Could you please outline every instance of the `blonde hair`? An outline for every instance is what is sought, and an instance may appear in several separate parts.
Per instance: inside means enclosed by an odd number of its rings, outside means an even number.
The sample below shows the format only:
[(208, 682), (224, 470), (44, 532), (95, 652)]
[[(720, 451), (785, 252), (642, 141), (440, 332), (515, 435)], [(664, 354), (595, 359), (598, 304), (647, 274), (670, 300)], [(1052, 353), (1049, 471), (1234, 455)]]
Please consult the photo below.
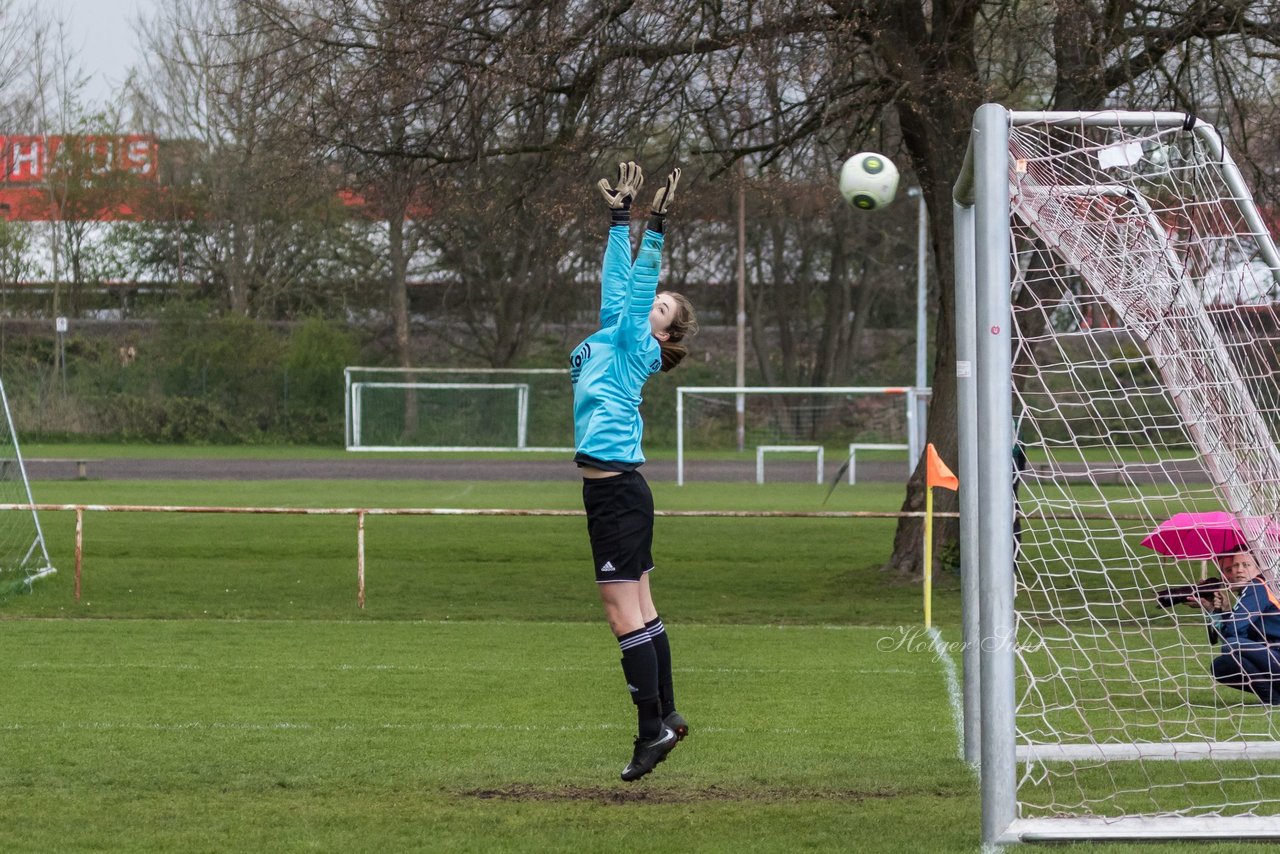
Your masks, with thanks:
[(674, 300), (675, 308), (673, 317), (666, 331), (668, 336), (665, 341), (659, 341), (661, 352), (661, 370), (666, 373), (675, 368), (688, 354), (688, 347), (682, 343), (685, 338), (694, 336), (698, 330), (698, 323), (692, 303), (683, 295), (677, 292), (665, 291)]

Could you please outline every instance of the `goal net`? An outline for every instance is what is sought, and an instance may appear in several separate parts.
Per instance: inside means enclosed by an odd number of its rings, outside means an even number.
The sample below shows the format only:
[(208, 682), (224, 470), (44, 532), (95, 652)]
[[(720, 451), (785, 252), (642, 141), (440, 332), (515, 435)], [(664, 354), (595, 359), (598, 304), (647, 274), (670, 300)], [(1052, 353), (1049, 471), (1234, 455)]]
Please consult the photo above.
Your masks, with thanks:
[(1014, 839), (1280, 836), (1280, 718), (1251, 693), (1215, 684), (1211, 669), (1220, 647), (1207, 636), (1208, 614), (1196, 608), (1158, 605), (1157, 591), (1218, 573), (1214, 563), (1162, 555), (1140, 544), (1158, 523), (1180, 512), (1223, 510), (1235, 515), (1275, 592), (1280, 546), (1263, 520), (1280, 520), (1280, 312), (1276, 312), (1280, 259), (1244, 183), (1213, 129), (1190, 115), (1141, 113), (1037, 114), (982, 108), (965, 173), (957, 184), (957, 294), (958, 340), (961, 411), (962, 487), (977, 493), (964, 528), (980, 571), (978, 602), (966, 588), (967, 619), (978, 624), (983, 652), (966, 661), (966, 677), (981, 683), (969, 712), (980, 709), (984, 836), (989, 841)]
[(713, 464), (737, 458), (756, 460), (758, 448), (823, 448), (825, 457), (837, 466), (860, 448), (900, 462), (903, 473), (910, 473), (910, 463), (918, 459), (923, 433), (923, 401), (928, 399), (929, 390), (903, 387), (684, 387), (677, 388), (677, 481), (679, 485), (698, 468), (697, 462)]
[(18, 440), (4, 387), (0, 380), (0, 405), (3, 409), (3, 417), (0, 421), (0, 503), (11, 508), (0, 511), (0, 602), (14, 594), (29, 591), (35, 581), (56, 571), (51, 563), (18, 444)]
[(573, 451), (564, 442), (572, 433), (572, 398), (567, 369), (524, 369), (388, 368), (349, 367), (345, 370), (346, 448), (352, 451)]

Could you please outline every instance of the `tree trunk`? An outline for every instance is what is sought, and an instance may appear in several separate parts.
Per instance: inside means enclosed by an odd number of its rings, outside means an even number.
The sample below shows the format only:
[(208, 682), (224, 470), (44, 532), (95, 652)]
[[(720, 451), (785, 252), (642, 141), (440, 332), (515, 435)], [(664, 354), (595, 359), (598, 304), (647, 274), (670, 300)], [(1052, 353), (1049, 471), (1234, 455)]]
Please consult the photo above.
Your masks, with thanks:
[[(910, 153), (927, 202), (938, 293), (935, 351), (928, 418), (927, 442), (932, 443), (944, 461), (954, 467), (958, 458), (954, 279), (952, 265), (954, 241), (951, 188), (963, 162), (973, 116), (983, 94), (973, 51), (971, 5), (941, 36), (946, 42), (920, 44), (920, 34), (926, 31), (918, 9), (908, 4), (885, 4), (884, 30), (878, 43), (883, 58), (918, 97), (896, 102), (905, 146)], [(895, 532), (894, 551), (884, 569), (902, 577), (919, 577), (923, 567), (923, 523), (919, 517), (902, 517)], [(907, 484), (902, 512), (920, 512), (925, 504), (925, 470), (923, 453)], [(959, 523), (953, 519), (934, 523), (934, 558), (958, 542)], [(934, 496), (934, 512), (954, 512), (958, 506), (957, 494), (941, 489)]]
[(390, 211), (388, 226), (390, 273), (388, 298), (393, 327), (393, 339), (396, 362), (399, 366), (407, 368), (412, 366), (411, 344), (407, 290), (407, 260), (405, 248), (404, 221), (401, 211)]
[(250, 305), (244, 230), (243, 224), (232, 222), (225, 273), (230, 310), (235, 314), (249, 315)]
[(844, 356), (848, 339), (846, 331), (849, 308), (848, 258), (844, 242), (841, 238), (840, 222), (833, 222), (833, 232), (836, 236), (832, 246), (828, 272), (823, 290), (825, 309), (820, 342), (816, 353), (813, 385), (818, 386), (839, 384), (844, 378)]
[(748, 281), (756, 283), (756, 288), (749, 296), (751, 304), (748, 314), (748, 320), (751, 326), (752, 349), (755, 354), (763, 385), (768, 386), (780, 385), (769, 354), (773, 346), (765, 328), (764, 318), (767, 314), (766, 305), (766, 295), (772, 286), (772, 282), (767, 283), (757, 256), (754, 274)]
[[(396, 363), (403, 368), (412, 367), (412, 358), (407, 283), (407, 272), (408, 260), (405, 239), (405, 217), (403, 205), (395, 205), (388, 213), (388, 234), (390, 269), (389, 294), (389, 305), (393, 326), (393, 338)], [(405, 389), (402, 439), (406, 442), (411, 442), (419, 427), (417, 399), (414, 389)], [(412, 382), (414, 377), (406, 376), (405, 381)]]
[[(939, 310), (938, 329), (935, 339), (937, 349), (933, 369), (932, 393), (928, 413), (927, 441), (934, 446), (944, 461), (954, 469), (958, 459), (958, 441), (956, 411), (957, 391), (955, 375), (954, 299), (945, 300)], [(903, 517), (899, 522), (895, 535), (893, 553), (885, 569), (908, 578), (920, 577), (923, 569), (923, 520), (918, 517)], [(906, 496), (900, 509), (904, 512), (922, 512), (925, 504), (925, 457), (923, 453), (908, 482)], [(959, 525), (956, 519), (935, 520), (934, 531), (934, 561), (958, 540)], [(944, 489), (934, 493), (934, 513), (955, 512), (958, 506), (957, 494)]]

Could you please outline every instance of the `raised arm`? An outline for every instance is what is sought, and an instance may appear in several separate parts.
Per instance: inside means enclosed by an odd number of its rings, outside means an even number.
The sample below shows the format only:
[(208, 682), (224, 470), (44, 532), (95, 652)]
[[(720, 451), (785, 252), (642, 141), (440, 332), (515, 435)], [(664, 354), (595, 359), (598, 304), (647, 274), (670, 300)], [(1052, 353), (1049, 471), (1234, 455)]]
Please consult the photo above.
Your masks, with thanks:
[(656, 193), (648, 225), (635, 261), (632, 265), (625, 317), (620, 325), (619, 343), (628, 349), (641, 346), (652, 334), (649, 317), (653, 306), (661, 270), (661, 257), (665, 232), (665, 220), (682, 170), (677, 168), (670, 173), (663, 185)]
[(615, 186), (611, 187), (607, 179), (601, 179), (597, 185), (610, 209), (611, 221), (601, 273), (600, 327), (605, 328), (618, 322), (625, 304), (632, 263), (630, 232), (630, 204), (643, 183), (643, 175), (640, 166), (633, 162), (619, 163), (619, 175)]

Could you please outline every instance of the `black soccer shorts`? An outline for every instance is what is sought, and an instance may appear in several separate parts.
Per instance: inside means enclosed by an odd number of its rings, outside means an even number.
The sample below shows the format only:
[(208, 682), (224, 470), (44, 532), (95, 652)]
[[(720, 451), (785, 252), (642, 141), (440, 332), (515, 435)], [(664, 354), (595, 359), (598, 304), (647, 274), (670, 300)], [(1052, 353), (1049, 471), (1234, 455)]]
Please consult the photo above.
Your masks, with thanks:
[(583, 478), (583, 497), (597, 583), (638, 582), (644, 574), (654, 568), (651, 553), (654, 519), (654, 505), (651, 490), (642, 475), (636, 470), (605, 478)]

